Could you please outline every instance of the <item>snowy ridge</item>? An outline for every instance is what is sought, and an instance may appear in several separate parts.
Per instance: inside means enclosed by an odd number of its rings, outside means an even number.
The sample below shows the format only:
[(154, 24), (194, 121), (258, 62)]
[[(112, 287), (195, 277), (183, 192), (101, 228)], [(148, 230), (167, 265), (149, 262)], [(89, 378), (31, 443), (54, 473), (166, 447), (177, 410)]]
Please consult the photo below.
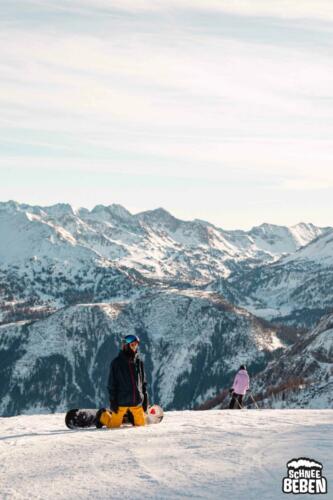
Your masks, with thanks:
[(333, 264), (333, 231), (328, 231), (327, 233), (316, 238), (312, 241), (305, 247), (300, 249), (293, 255), (284, 258), (281, 262), (281, 264), (287, 263), (291, 264), (296, 265), (305, 261), (310, 261), (319, 265), (323, 267), (331, 267)]
[(133, 215), (120, 205), (96, 206), (92, 211), (82, 208), (74, 211), (69, 205), (60, 204), (49, 207), (39, 207), (9, 202), (0, 204), (0, 232), (3, 236), (0, 246), (0, 259), (5, 263), (35, 257), (40, 258), (46, 256), (72, 261), (78, 258), (87, 259), (105, 259), (115, 261), (120, 265), (134, 268), (150, 277), (177, 278), (208, 281), (219, 275), (227, 276), (243, 263), (251, 266), (274, 261), (308, 243), (318, 236), (327, 232), (327, 228), (319, 228), (309, 224), (302, 224), (289, 228), (264, 224), (249, 231), (226, 231), (204, 221), (196, 220), (187, 222), (177, 219), (162, 208)]
[(278, 255), (288, 254), (293, 253), (300, 248), (306, 245), (326, 231), (311, 224), (300, 223), (289, 228), (287, 227), (273, 225), (265, 223), (257, 227), (254, 227), (249, 233), (253, 238), (257, 246)]
[(272, 264), (262, 266), (252, 270), (246, 270), (233, 276), (225, 283), (219, 279), (209, 287), (218, 291), (226, 289), (235, 302), (251, 311), (255, 315), (281, 323), (308, 328), (314, 327), (321, 317), (332, 310), (333, 298), (333, 233), (330, 229), (326, 234), (321, 235), (306, 246)]
[(265, 405), (279, 408), (284, 407), (333, 408), (333, 315), (331, 314), (323, 318), (321, 322), (310, 332), (306, 334), (292, 346), (288, 348), (276, 359), (268, 364), (267, 368), (256, 376), (256, 389), (266, 391), (269, 386), (271, 394), (265, 401)]

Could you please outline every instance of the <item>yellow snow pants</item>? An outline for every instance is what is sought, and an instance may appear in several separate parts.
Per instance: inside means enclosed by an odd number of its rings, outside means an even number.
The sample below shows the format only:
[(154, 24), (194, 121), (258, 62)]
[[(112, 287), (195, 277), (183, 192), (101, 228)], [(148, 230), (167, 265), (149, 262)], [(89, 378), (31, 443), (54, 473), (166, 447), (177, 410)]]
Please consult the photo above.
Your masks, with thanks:
[(128, 407), (124, 407), (120, 406), (117, 413), (111, 412), (107, 410), (103, 412), (100, 418), (101, 423), (109, 428), (115, 428), (120, 427), (123, 421), (123, 417), (128, 410), (132, 413), (134, 420), (134, 426), (143, 426), (146, 424), (145, 415), (142, 406), (132, 407), (134, 406)]

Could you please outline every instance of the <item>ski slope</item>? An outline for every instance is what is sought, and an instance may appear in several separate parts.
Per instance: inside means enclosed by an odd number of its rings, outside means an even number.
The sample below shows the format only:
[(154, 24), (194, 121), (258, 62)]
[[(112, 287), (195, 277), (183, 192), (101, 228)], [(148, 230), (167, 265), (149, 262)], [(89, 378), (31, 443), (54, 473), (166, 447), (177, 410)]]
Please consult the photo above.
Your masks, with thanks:
[[(333, 489), (333, 410), (258, 410), (228, 411), (213, 410), (201, 412), (190, 411), (176, 412), (167, 412), (162, 423), (143, 428), (131, 428), (73, 431), (66, 429), (64, 422), (64, 414), (44, 415), (30, 415), (7, 418), (0, 418), (0, 499), (7, 499), (138, 499), (149, 498), (164, 499), (168, 498), (217, 499), (274, 499), (289, 498), (281, 490), (282, 479), (286, 474), (286, 463), (294, 458), (305, 457), (321, 462), (328, 485), (327, 500)], [(309, 498), (309, 495), (298, 495), (298, 498)]]

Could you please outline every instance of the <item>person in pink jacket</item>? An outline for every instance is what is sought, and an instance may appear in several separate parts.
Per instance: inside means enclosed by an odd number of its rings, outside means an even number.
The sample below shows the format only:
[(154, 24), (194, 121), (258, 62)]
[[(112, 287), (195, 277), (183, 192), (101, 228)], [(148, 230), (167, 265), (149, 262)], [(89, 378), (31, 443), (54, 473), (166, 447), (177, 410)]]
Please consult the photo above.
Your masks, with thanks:
[(229, 405), (229, 409), (234, 409), (236, 402), (236, 409), (242, 409), (242, 403), (243, 397), (249, 388), (249, 381), (250, 381), (248, 373), (245, 366), (241, 365), (235, 377), (232, 388), (230, 389), (230, 393), (232, 397)]

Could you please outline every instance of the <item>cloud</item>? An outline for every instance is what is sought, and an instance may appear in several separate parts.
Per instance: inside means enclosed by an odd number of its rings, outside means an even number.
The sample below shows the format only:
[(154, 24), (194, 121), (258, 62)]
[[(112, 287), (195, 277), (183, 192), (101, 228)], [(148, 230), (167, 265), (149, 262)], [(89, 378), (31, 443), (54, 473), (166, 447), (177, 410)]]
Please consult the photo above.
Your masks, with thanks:
[(300, 177), (290, 179), (286, 179), (282, 184), (283, 189), (291, 191), (307, 191), (311, 192), (315, 191), (330, 190), (333, 188), (333, 176), (329, 171), (327, 178), (318, 178), (315, 174), (312, 176), (300, 178)]
[(280, 49), (254, 48), (239, 41), (221, 41), (218, 37), (207, 40), (204, 36), (199, 37), (197, 46), (194, 38), (176, 41), (169, 47), (163, 37), (158, 39), (153, 47), (143, 36), (128, 42), (123, 34), (116, 44), (112, 38), (103, 40), (94, 36), (64, 35), (58, 39), (44, 32), (32, 33), (13, 31), (3, 33), (2, 46), (2, 103), (23, 108), (36, 108), (42, 113), (44, 108), (74, 115), (95, 115), (97, 120), (103, 119), (105, 115), (147, 124), (190, 127), (205, 119), (209, 128), (224, 126), (236, 130), (241, 128), (244, 121), (249, 123), (252, 129), (251, 117), (257, 119), (256, 126), (269, 121), (272, 126), (277, 117), (281, 120), (289, 115), (301, 117), (320, 112), (328, 117), (330, 103), (317, 101), (315, 97), (328, 96), (333, 83), (333, 75), (326, 70), (328, 61), (324, 56), (313, 61), (307, 55), (297, 52), (286, 59), (286, 52)]
[(251, 2), (168, 0), (154, 2), (143, 0), (81, 0), (37, 1), (9, 2), (3, 11), (5, 21), (1, 34), (0, 76), (2, 81), (0, 126), (2, 153), (0, 167), (22, 170), (37, 167), (48, 169), (109, 172), (177, 177), (234, 182), (235, 178), (247, 179), (286, 191), (325, 189), (333, 184), (331, 164), (333, 127), (332, 101), (333, 75), (330, 53), (333, 37), (330, 30), (333, 16), (328, 2), (272, 2), (255, 0)]
[[(281, 0), (277, 2), (273, 0), (243, 0), (239, 1), (221, 0), (155, 0), (152, 2), (149, 0), (114, 0), (111, 2), (108, 0), (59, 0), (56, 2), (53, 0), (26, 0), (25, 4), (37, 7), (40, 9), (47, 9), (51, 12), (59, 11), (73, 12), (82, 14), (96, 12), (109, 13), (120, 11), (131, 13), (173, 12), (181, 9), (185, 9), (195, 11), (209, 11), (214, 13), (219, 12), (229, 13), (252, 17), (256, 16), (279, 17), (284, 19), (289, 18), (293, 19), (297, 18), (320, 19), (325, 21), (333, 19), (333, 14), (330, 0), (317, 0), (315, 3), (311, 0)], [(21, 3), (16, 1), (14, 4)]]

